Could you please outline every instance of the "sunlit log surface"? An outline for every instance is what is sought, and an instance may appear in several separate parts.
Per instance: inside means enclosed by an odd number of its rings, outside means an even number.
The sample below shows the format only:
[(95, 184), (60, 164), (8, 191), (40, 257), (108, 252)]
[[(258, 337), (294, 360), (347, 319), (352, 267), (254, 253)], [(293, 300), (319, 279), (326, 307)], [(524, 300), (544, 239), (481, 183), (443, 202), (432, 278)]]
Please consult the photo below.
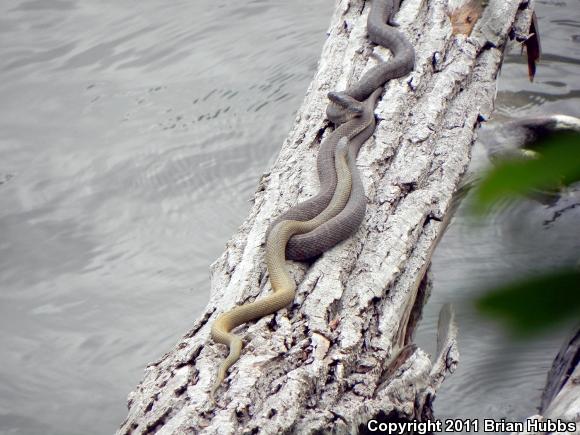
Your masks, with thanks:
[(129, 414), (118, 433), (268, 433), (357, 432), (372, 418), (428, 418), (437, 389), (457, 364), (456, 333), (449, 306), (442, 310), (437, 358), (433, 358), (411, 343), (427, 290), (423, 280), (434, 248), (447, 223), (452, 196), (467, 168), (477, 125), (491, 114), (496, 93), (496, 82), (506, 44), (515, 27), (525, 29), (531, 3), (519, 0), (491, 0), (469, 36), (452, 30), (450, 12), (462, 2), (441, 0), (405, 0), (395, 19), (416, 49), (416, 69), (406, 77), (389, 83), (376, 111), (378, 125), (374, 136), (363, 146), (358, 161), (368, 199), (366, 218), (356, 235), (326, 253), (310, 266), (294, 262), (291, 269), (299, 287), (293, 306), (236, 330), (244, 339), (244, 352), (217, 393), (218, 408), (207, 399), (219, 363), (226, 357), (226, 348), (210, 339), (210, 326), (220, 312), (270, 292), (264, 259), (264, 235), (269, 223), (283, 211), (317, 192), (316, 160), (319, 142), (332, 129), (325, 117), (327, 91), (344, 89), (380, 58), (388, 59), (389, 51), (372, 46), (366, 39), (366, 20), (371, 3), (360, 0), (339, 0), (336, 5), (316, 74), (277, 160), (259, 182), (250, 213), (211, 269), (212, 294), (205, 311), (173, 349), (147, 367), (143, 380), (129, 396)]

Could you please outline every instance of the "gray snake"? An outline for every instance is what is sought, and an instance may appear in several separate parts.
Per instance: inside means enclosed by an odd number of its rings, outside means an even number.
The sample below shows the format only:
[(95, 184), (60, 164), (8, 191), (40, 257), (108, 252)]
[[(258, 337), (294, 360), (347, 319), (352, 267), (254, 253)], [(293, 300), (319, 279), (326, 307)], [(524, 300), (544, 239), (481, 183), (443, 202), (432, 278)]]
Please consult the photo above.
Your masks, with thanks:
[(273, 313), (291, 303), (297, 286), (286, 269), (285, 259), (301, 260), (315, 257), (353, 234), (363, 220), (366, 208), (366, 198), (356, 163), (356, 157), (361, 146), (372, 134), (375, 128), (374, 107), (382, 91), (382, 86), (386, 81), (408, 74), (414, 68), (414, 49), (402, 34), (388, 24), (399, 6), (400, 0), (374, 1), (369, 14), (367, 26), (369, 37), (374, 43), (390, 48), (393, 58), (388, 62), (375, 65), (353, 86), (342, 92), (331, 92), (327, 95), (331, 101), (326, 109), (327, 116), (337, 127), (321, 144), (317, 161), (320, 190), (316, 196), (290, 209), (273, 222), (268, 229), (266, 237), (266, 260), (273, 293), (254, 302), (242, 305), (220, 315), (214, 323), (211, 331), (214, 341), (228, 345), (229, 355), (219, 368), (218, 375), (211, 391), (211, 397), (224, 379), (228, 370), (240, 357), (242, 345), (241, 338), (231, 333), (232, 329), (244, 323)]
[(239, 359), (242, 347), (242, 339), (231, 332), (233, 328), (247, 322), (275, 312), (285, 307), (293, 301), (296, 290), (296, 284), (286, 268), (285, 247), (287, 242), (293, 235), (310, 231), (331, 217), (337, 214), (347, 203), (351, 189), (351, 175), (348, 163), (348, 137), (342, 137), (339, 141), (336, 149), (335, 170), (339, 174), (337, 186), (329, 205), (318, 215), (307, 221), (285, 220), (276, 225), (271, 232), (266, 245), (266, 261), (272, 289), (272, 293), (253, 302), (241, 305), (225, 313), (221, 314), (212, 326), (212, 335), (215, 341), (229, 346), (229, 354), (219, 368), (217, 377), (211, 392), (212, 399), (216, 390), (224, 379), (229, 367)]
[[(391, 50), (393, 59), (374, 66), (357, 82), (353, 86), (342, 92), (329, 92), (330, 103), (327, 107), (327, 117), (338, 126), (337, 131), (343, 125), (351, 100), (364, 101), (377, 89), (389, 80), (406, 75), (414, 68), (415, 54), (413, 47), (403, 34), (389, 24), (401, 3), (397, 0), (380, 1), (374, 0), (367, 21), (367, 29), (370, 40)], [(308, 233), (293, 236), (287, 244), (286, 255), (288, 259), (300, 261), (316, 257), (350, 236), (356, 231), (363, 219), (366, 209), (366, 199), (354, 157), (349, 161), (353, 180), (352, 193), (347, 204), (341, 213)], [(301, 220), (308, 220), (319, 214), (329, 203), (335, 188), (337, 179), (334, 169), (334, 156), (336, 139), (323, 142), (319, 151), (317, 163), (320, 186), (319, 194), (309, 200), (295, 206), (284, 213), (270, 225), (267, 235), (276, 224), (284, 219)], [(374, 124), (352, 139), (350, 152), (355, 158), (360, 147), (372, 134), (374, 128)]]

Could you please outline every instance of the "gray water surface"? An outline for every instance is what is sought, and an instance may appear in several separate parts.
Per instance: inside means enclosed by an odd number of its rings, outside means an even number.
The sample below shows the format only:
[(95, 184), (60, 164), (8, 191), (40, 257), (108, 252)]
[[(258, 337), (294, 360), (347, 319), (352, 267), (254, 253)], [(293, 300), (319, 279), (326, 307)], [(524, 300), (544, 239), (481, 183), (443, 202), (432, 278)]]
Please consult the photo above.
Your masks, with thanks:
[[(219, 0), (149, 1), (12, 0), (0, 4), (0, 434), (104, 434), (114, 432), (126, 415), (126, 396), (141, 379), (145, 365), (171, 348), (205, 306), (209, 293), (209, 267), (248, 212), (257, 181), (276, 156), (315, 70), (334, 4), (320, 0), (228, 2)], [(577, 216), (567, 212), (550, 225), (542, 223), (554, 213), (533, 203), (497, 214), (491, 222), (475, 230), (466, 214), (460, 213), (438, 249), (434, 263), (434, 289), (418, 333), (418, 343), (432, 352), (435, 318), (442, 303), (454, 302), (459, 309), (461, 365), (435, 401), (439, 416), (520, 418), (535, 413), (547, 369), (565, 334), (561, 331), (524, 343), (513, 343), (498, 326), (476, 316), (468, 303), (482, 284), (537, 267), (547, 267), (579, 250)], [(516, 52), (507, 57), (500, 81), (497, 118), (549, 112), (580, 115), (580, 0), (544, 1), (538, 4), (544, 56), (535, 83), (527, 82), (525, 63)], [(482, 149), (475, 148), (474, 166), (487, 163)]]

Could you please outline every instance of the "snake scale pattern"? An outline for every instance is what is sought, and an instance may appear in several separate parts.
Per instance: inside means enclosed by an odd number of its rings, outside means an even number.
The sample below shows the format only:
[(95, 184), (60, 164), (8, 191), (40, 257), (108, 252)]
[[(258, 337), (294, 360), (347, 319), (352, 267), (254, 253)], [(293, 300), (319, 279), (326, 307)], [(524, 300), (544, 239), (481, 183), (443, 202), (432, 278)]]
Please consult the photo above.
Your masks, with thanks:
[(382, 86), (388, 81), (408, 74), (414, 67), (415, 50), (405, 36), (390, 24), (393, 16), (399, 8), (400, 0), (373, 0), (367, 23), (367, 32), (372, 42), (390, 49), (393, 58), (386, 62), (381, 62), (367, 71), (359, 81), (345, 91), (328, 93), (330, 101), (326, 111), (328, 119), (337, 127), (321, 144), (317, 160), (317, 169), (321, 189), (314, 197), (289, 209), (271, 224), (266, 234), (266, 261), (273, 293), (250, 303), (238, 306), (220, 315), (214, 323), (211, 332), (214, 341), (229, 346), (229, 354), (220, 367), (210, 394), (213, 400), (215, 392), (224, 380), (228, 370), (240, 357), (242, 346), (242, 339), (231, 332), (237, 326), (273, 313), (289, 305), (295, 298), (296, 284), (286, 269), (286, 259), (299, 260), (315, 258), (355, 232), (364, 218), (366, 207), (366, 198), (356, 163), (356, 157), (361, 146), (372, 134), (375, 128), (374, 107), (383, 90)]

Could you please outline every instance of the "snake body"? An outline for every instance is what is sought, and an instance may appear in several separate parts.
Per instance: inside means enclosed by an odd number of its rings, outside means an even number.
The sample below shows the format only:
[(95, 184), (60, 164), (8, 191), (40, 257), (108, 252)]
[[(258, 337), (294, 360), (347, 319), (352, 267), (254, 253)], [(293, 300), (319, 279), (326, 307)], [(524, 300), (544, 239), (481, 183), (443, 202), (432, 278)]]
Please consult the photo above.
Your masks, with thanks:
[(348, 202), (343, 210), (339, 213), (308, 233), (293, 235), (286, 247), (286, 258), (299, 261), (315, 257), (346, 238), (356, 230), (362, 221), (366, 210), (366, 203), (363, 185), (356, 164), (356, 157), (361, 146), (374, 133), (375, 125), (374, 108), (382, 90), (382, 86), (374, 91), (369, 98), (360, 105), (362, 111), (355, 117), (342, 124), (323, 141), (320, 147), (317, 160), (317, 164), (320, 187), (318, 194), (308, 200), (289, 209), (274, 221), (266, 234), (267, 240), (271, 231), (281, 220), (299, 220), (303, 221), (311, 219), (318, 215), (330, 202), (337, 184), (337, 174), (334, 168), (334, 155), (338, 138), (345, 136), (349, 138), (349, 157), (348, 161), (352, 179), (352, 191)]
[(252, 303), (242, 305), (220, 315), (212, 326), (212, 336), (215, 341), (229, 346), (229, 354), (219, 368), (217, 377), (211, 392), (211, 398), (224, 379), (228, 370), (239, 358), (242, 347), (242, 339), (230, 332), (237, 326), (273, 313), (290, 304), (294, 298), (297, 285), (286, 270), (285, 259), (302, 260), (317, 256), (354, 233), (364, 217), (366, 206), (366, 198), (356, 165), (356, 158), (359, 148), (375, 130), (374, 107), (386, 81), (405, 75), (414, 68), (414, 49), (405, 37), (388, 23), (399, 6), (401, 0), (374, 0), (367, 23), (369, 38), (375, 43), (389, 48), (393, 56), (389, 62), (375, 65), (353, 86), (342, 92), (329, 92), (330, 102), (326, 111), (328, 119), (337, 127), (321, 144), (317, 161), (317, 168), (320, 184), (320, 191), (315, 197), (292, 208), (275, 220), (269, 228), (266, 237), (266, 260), (273, 293)]
[[(367, 31), (370, 39), (375, 43), (389, 48), (393, 56), (389, 62), (379, 64), (373, 67), (354, 85), (345, 91), (329, 93), (330, 103), (327, 107), (327, 117), (337, 125), (342, 135), (352, 131), (352, 122), (349, 109), (358, 101), (364, 101), (364, 111), (360, 116), (360, 123), (366, 125), (366, 129), (351, 138), (351, 157), (349, 161), (353, 178), (352, 193), (346, 206), (339, 214), (312, 231), (292, 237), (286, 246), (286, 255), (288, 259), (300, 261), (316, 257), (352, 235), (356, 231), (363, 219), (366, 208), (366, 199), (355, 160), (360, 147), (372, 134), (375, 128), (373, 110), (379, 95), (374, 93), (388, 80), (406, 75), (414, 68), (415, 56), (413, 47), (403, 34), (389, 24), (393, 16), (397, 12), (400, 2), (396, 0), (379, 1), (375, 0), (372, 4), (367, 23)], [(307, 220), (319, 214), (328, 204), (336, 185), (336, 176), (333, 165), (334, 151), (337, 137), (321, 144), (317, 162), (320, 190), (316, 196), (291, 208), (272, 223), (269, 231), (280, 221), (286, 219)]]
[(227, 312), (220, 315), (212, 327), (212, 336), (215, 341), (229, 346), (229, 354), (219, 368), (217, 378), (212, 390), (212, 397), (215, 392), (225, 377), (227, 371), (239, 358), (242, 347), (242, 339), (231, 332), (232, 329), (246, 322), (274, 313), (288, 305), (293, 301), (296, 289), (296, 284), (288, 272), (285, 262), (285, 247), (287, 242), (293, 235), (310, 231), (342, 210), (347, 202), (351, 191), (351, 176), (348, 161), (348, 138), (344, 137), (339, 140), (336, 150), (335, 170), (338, 175), (338, 182), (333, 196), (327, 207), (317, 216), (307, 221), (285, 220), (279, 222), (271, 231), (266, 244), (266, 259), (268, 272), (273, 293), (250, 303), (238, 306)]
[[(340, 98), (349, 97), (359, 101), (367, 99), (372, 93), (376, 89), (392, 79), (401, 77), (413, 70), (415, 61), (415, 52), (413, 46), (403, 34), (390, 24), (400, 5), (400, 0), (387, 0), (383, 1), (375, 0), (372, 4), (367, 23), (367, 32), (370, 40), (376, 44), (388, 48), (392, 54), (392, 58), (387, 62), (382, 62), (376, 65), (366, 72), (361, 79), (345, 91), (339, 92), (332, 92), (328, 95)], [(332, 103), (327, 106), (327, 115), (329, 119), (340, 119), (342, 108)]]

